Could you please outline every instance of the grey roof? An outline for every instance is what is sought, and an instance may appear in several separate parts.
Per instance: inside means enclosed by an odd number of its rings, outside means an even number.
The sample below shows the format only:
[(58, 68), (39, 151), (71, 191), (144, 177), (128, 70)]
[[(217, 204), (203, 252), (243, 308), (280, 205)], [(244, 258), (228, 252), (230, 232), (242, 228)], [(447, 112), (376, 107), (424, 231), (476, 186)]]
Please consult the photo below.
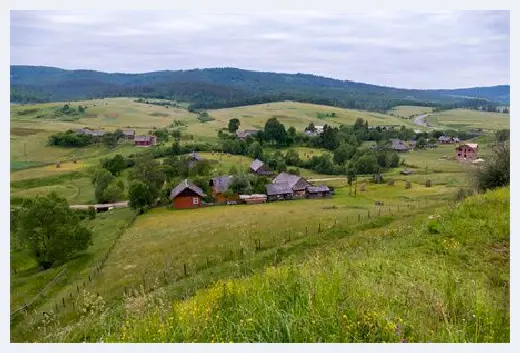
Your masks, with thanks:
[(103, 136), (105, 133), (105, 131), (103, 130), (92, 130), (92, 135), (95, 136)]
[(122, 129), (123, 135), (128, 136), (134, 136), (135, 134), (135, 130), (133, 129)]
[(255, 129), (244, 129), (246, 130), (236, 132), (236, 136), (239, 138), (246, 138), (249, 136), (253, 136), (257, 134), (258, 134), (259, 130)]
[(233, 177), (232, 175), (228, 175), (226, 176), (221, 176), (213, 178), (212, 179), (214, 189), (215, 187), (215, 192), (218, 193), (222, 193), (226, 191), (228, 189)]
[(250, 167), (253, 171), (257, 171), (258, 169), (264, 165), (264, 164), (261, 160), (257, 159), (256, 159), (251, 163)]
[(451, 140), (451, 138), (447, 136), (442, 135), (442, 137), (441, 135), (438, 139), (438, 141), (447, 141)]
[(294, 193), (291, 187), (287, 184), (268, 184), (264, 187), (266, 187), (266, 193), (268, 196), (275, 195), (293, 194)]
[(405, 142), (399, 139), (391, 139), (392, 148), (396, 150), (406, 150), (409, 148), (403, 143)]
[(172, 199), (179, 195), (180, 193), (186, 189), (190, 189), (198, 195), (202, 197), (206, 196), (203, 192), (203, 190), (198, 187), (190, 182), (186, 179), (184, 179), (181, 183), (174, 188), (172, 190), (170, 194), (170, 199)]
[(273, 183), (276, 184), (287, 184), (293, 189), (304, 189), (309, 185), (310, 185), (305, 179), (299, 176), (291, 174), (285, 173), (280, 173), (274, 178)]
[(142, 135), (140, 136), (135, 136), (135, 141), (150, 141), (156, 138), (154, 137), (156, 136), (146, 135), (142, 136)]
[(327, 186), (323, 185), (319, 185), (321, 186), (310, 186), (306, 189), (309, 193), (326, 192), (330, 192), (330, 190)]

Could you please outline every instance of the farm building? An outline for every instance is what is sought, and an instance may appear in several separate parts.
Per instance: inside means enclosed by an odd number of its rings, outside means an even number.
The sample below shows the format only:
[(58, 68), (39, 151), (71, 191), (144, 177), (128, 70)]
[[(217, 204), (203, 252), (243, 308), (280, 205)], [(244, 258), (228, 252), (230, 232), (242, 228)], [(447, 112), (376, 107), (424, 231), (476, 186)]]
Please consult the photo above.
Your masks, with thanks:
[(92, 134), (92, 130), (89, 130), (91, 129), (85, 127), (85, 128), (78, 129), (75, 131), (77, 134), (81, 134), (90, 135)]
[(236, 137), (239, 139), (247, 139), (247, 137), (257, 135), (260, 130), (252, 129), (244, 129), (246, 130), (236, 132)]
[(105, 135), (105, 131), (103, 130), (92, 130), (91, 133), (91, 135), (96, 137), (100, 137)]
[(263, 194), (254, 194), (250, 195), (239, 195), (240, 200), (244, 201), (247, 204), (258, 204), (265, 203), (267, 199), (267, 195)]
[(455, 137), (451, 137), (445, 136), (443, 135), (438, 138), (438, 143), (441, 144), (451, 144), (458, 143), (460, 142), (459, 138)]
[(273, 181), (274, 184), (287, 184), (294, 191), (295, 197), (305, 197), (305, 191), (307, 187), (312, 186), (307, 180), (299, 176), (291, 174), (285, 173), (281, 173), (275, 177)]
[(122, 132), (125, 139), (133, 140), (135, 137), (135, 131), (134, 129), (130, 129), (126, 128), (128, 129), (122, 129)]
[(391, 142), (391, 146), (390, 148), (398, 152), (399, 153), (407, 152), (409, 151), (409, 147), (406, 146), (405, 142), (399, 139), (391, 139), (390, 142)]
[(468, 160), (472, 161), (478, 158), (478, 144), (473, 144), (467, 143), (469, 144), (464, 144), (457, 147), (456, 148), (456, 159), (460, 161), (463, 161)]
[(330, 197), (331, 195), (331, 191), (327, 186), (321, 185), (319, 186), (308, 186), (306, 189), (306, 197), (309, 198)]
[(267, 200), (270, 201), (282, 200), (293, 199), (294, 197), (294, 192), (291, 187), (287, 184), (267, 184), (266, 187)]
[(157, 144), (156, 141), (156, 137), (151, 135), (147, 135), (143, 136), (134, 136), (135, 146), (154, 146)]
[(190, 182), (186, 179), (174, 188), (173, 188), (170, 194), (170, 200), (172, 200), (172, 206), (177, 209), (194, 208), (202, 206), (202, 198), (206, 196), (200, 188)]
[(228, 201), (237, 201), (238, 199), (237, 195), (229, 196), (224, 196), (224, 193), (228, 190), (231, 183), (233, 176), (229, 175), (227, 176), (221, 176), (210, 179), (209, 184), (212, 189), (212, 195), (215, 199), (215, 203), (225, 203)]
[(256, 159), (251, 163), (250, 168), (250, 172), (251, 172), (258, 175), (264, 175), (264, 176), (268, 175), (272, 175), (273, 173), (261, 160), (257, 159)]
[(193, 168), (197, 162), (203, 160), (203, 158), (195, 152), (192, 152), (188, 157), (188, 168)]

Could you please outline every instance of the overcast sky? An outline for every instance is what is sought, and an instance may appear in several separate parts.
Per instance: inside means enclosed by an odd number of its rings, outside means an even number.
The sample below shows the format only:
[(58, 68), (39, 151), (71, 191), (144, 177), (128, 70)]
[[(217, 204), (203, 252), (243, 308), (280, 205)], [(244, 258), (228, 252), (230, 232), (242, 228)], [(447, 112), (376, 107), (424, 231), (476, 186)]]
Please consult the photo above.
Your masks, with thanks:
[(326, 13), (322, 12), (232, 13), (127, 12), (11, 11), (11, 64), (52, 66), (70, 69), (91, 69), (108, 72), (140, 73), (159, 70), (216, 67), (234, 67), (262, 71), (293, 73), (307, 73), (374, 84), (408, 88), (450, 88), (509, 84), (509, 57), (510, 23), (508, 11), (472, 11), (427, 13), (409, 12)]

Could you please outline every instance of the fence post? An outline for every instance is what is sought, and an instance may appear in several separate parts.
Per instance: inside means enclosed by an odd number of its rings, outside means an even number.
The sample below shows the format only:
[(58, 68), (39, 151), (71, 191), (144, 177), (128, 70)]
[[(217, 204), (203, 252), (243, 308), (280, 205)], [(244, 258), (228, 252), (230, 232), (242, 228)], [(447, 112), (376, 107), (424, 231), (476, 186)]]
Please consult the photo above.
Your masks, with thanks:
[(62, 302), (64, 308), (65, 306), (65, 298), (62, 298)]
[(381, 214), (381, 208), (379, 208), (378, 211), (378, 216), (382, 215)]
[(358, 222), (362, 221), (361, 220), (361, 216), (362, 215), (358, 214)]
[(319, 223), (318, 232), (319, 234), (321, 231), (321, 223)]
[(368, 218), (370, 219), (370, 212), (371, 211), (367, 210), (368, 214)]
[(188, 265), (184, 264), (184, 275), (186, 278), (187, 274), (187, 266)]

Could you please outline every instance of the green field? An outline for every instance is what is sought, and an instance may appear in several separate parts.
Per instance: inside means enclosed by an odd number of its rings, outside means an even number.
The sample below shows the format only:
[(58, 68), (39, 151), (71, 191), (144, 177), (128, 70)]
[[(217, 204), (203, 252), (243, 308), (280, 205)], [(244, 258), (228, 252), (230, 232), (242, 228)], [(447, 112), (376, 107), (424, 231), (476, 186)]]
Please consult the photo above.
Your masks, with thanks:
[[(66, 265), (68, 271), (29, 311), (11, 319), (12, 342), (118, 341), (287, 342), (321, 341), (334, 342), (398, 341), (404, 337), (411, 342), (501, 342), (509, 339), (504, 286), (510, 282), (504, 253), (508, 248), (509, 188), (474, 198), (452, 209), (458, 188), (470, 186), (469, 172), (475, 167), (455, 162), (455, 145), (442, 145), (437, 148), (414, 151), (400, 156), (415, 173), (407, 177), (398, 173), (404, 166), (385, 172), (384, 179), (394, 178), (395, 185), (370, 183), (371, 176), (359, 176), (355, 184), (348, 187), (345, 176), (320, 175), (310, 170), (300, 169), (300, 174), (308, 179), (327, 179), (314, 182), (335, 187), (335, 195), (329, 199), (283, 201), (258, 205), (215, 206), (191, 210), (174, 210), (168, 207), (157, 207), (136, 218), (133, 209), (119, 209), (99, 214), (95, 220), (83, 220), (94, 232), (93, 246), (64, 265), (41, 272), (25, 250), (11, 249), (11, 311), (28, 302)], [(35, 118), (53, 111), (59, 104), (11, 107), (11, 200), (56, 192), (71, 204), (93, 203), (94, 192), (89, 171), (103, 158), (142, 151), (127, 143), (112, 149), (94, 146), (73, 149), (46, 146), (49, 134), (85, 126), (109, 130), (129, 126), (144, 134), (154, 127), (165, 127), (177, 120), (184, 121), (183, 141), (214, 142), (219, 128), (225, 128), (230, 117), (239, 117), (242, 128), (261, 128), (267, 119), (275, 115), (283, 123), (302, 131), (311, 121), (318, 125), (352, 124), (360, 117), (373, 124), (413, 126), (411, 121), (382, 114), (291, 102), (275, 103), (207, 111), (215, 120), (202, 123), (184, 108), (168, 108), (132, 102), (131, 98), (113, 98), (72, 103), (87, 105), (87, 115), (70, 118)], [(211, 175), (227, 175), (232, 166), (246, 172), (252, 160), (248, 157), (206, 152), (199, 155), (213, 161)], [(492, 137), (484, 136), (471, 141), (479, 143), (479, 154), (486, 159), (491, 154)], [(302, 160), (328, 152), (323, 149), (295, 147)], [(457, 110), (432, 115), (444, 124), (467, 113)], [(490, 112), (472, 122), (466, 117), (465, 124), (489, 124)], [(317, 113), (333, 113), (337, 116), (318, 119)], [(18, 115), (19, 110), (38, 108), (31, 114)], [(52, 312), (52, 319), (42, 320), (42, 312)], [(414, 107), (397, 107), (399, 112), (413, 111)], [(496, 113), (498, 122), (510, 118)], [(425, 180), (433, 181), (433, 187), (425, 187)], [(405, 181), (412, 181), (411, 189), (405, 189)], [(127, 169), (118, 178), (126, 181)], [(399, 327), (400, 335), (390, 335)], [(71, 163), (75, 155), (79, 163)]]
[(464, 129), (464, 130), (481, 128), (482, 129), (489, 132), (500, 129), (510, 129), (510, 115), (501, 113), (492, 113), (466, 109), (454, 109), (452, 110), (429, 114), (426, 119), (428, 123), (435, 127), (458, 129)]
[(406, 118), (410, 118), (414, 116), (420, 115), (422, 114), (431, 113), (433, 108), (429, 107), (413, 106), (398, 106), (393, 108), (388, 111), (388, 114), (392, 114), (399, 117)]

